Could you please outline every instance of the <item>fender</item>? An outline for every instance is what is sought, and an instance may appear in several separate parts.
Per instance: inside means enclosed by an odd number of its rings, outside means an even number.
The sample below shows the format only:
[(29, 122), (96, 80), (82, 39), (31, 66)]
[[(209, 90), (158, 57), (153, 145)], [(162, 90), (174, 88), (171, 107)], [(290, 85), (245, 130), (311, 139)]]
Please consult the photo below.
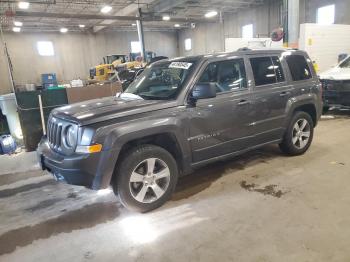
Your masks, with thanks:
[(178, 115), (151, 119), (147, 117), (141, 119), (137, 119), (123, 123), (119, 123), (98, 129), (95, 136), (99, 142), (103, 144), (103, 150), (107, 156), (100, 160), (100, 164), (110, 166), (100, 176), (96, 181), (100, 181), (100, 185), (95, 187), (105, 188), (109, 185), (112, 177), (115, 165), (116, 164), (121, 150), (124, 145), (131, 141), (154, 135), (168, 133), (173, 135), (178, 143), (181, 154), (183, 165), (186, 170), (190, 165), (191, 151), (189, 143), (187, 139), (188, 133), (188, 128), (186, 128), (187, 124), (185, 124), (186, 120)]
[[(298, 107), (310, 105), (311, 107), (312, 105), (315, 110), (317, 115), (316, 116), (316, 121), (317, 121), (319, 117), (319, 113), (316, 105), (318, 100), (317, 94), (311, 93), (306, 93), (301, 95), (292, 97), (288, 100), (286, 108), (286, 117), (284, 122), (284, 126), (287, 127), (295, 111)], [(316, 125), (317, 123), (318, 122), (314, 123)]]

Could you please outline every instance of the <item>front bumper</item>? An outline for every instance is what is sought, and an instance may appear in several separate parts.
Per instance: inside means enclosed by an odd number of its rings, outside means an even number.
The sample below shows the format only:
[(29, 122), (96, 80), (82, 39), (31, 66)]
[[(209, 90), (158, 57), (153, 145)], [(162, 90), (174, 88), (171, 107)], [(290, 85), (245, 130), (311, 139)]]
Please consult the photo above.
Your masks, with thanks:
[(43, 170), (47, 170), (54, 175), (57, 180), (66, 182), (70, 184), (84, 186), (96, 190), (108, 187), (113, 173), (116, 160), (118, 155), (116, 151), (111, 150), (107, 151), (102, 151), (98, 153), (88, 154), (74, 154), (70, 156), (64, 156), (52, 150), (47, 141), (46, 137), (43, 137), (38, 146), (37, 152), (38, 160)]

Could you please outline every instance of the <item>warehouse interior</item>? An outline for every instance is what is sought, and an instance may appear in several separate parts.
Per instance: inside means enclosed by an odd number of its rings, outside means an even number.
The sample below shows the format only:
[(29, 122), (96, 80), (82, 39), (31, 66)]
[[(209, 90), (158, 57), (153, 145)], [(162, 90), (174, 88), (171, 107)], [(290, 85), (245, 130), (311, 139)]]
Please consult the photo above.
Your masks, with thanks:
[[(350, 225), (349, 214), (350, 195), (345, 185), (350, 182), (349, 139), (350, 117), (350, 2), (346, 0), (56, 0), (0, 0), (0, 261), (215, 261), (349, 261)], [(104, 138), (114, 118), (130, 122), (124, 130), (115, 131), (109, 138), (117, 137), (122, 132), (133, 133), (135, 122), (143, 123), (143, 128), (161, 124), (188, 108), (187, 116), (191, 118), (197, 104), (176, 104), (178, 108), (162, 120), (152, 122), (162, 111), (167, 113), (173, 102), (169, 100), (166, 107), (151, 112), (142, 105), (127, 109), (141, 115), (137, 118), (127, 119), (123, 102), (118, 103), (113, 117), (99, 114), (107, 114), (107, 108), (94, 112), (89, 103), (108, 104), (107, 99), (117, 100), (139, 86), (150, 69), (166, 60), (181, 70), (187, 70), (197, 64), (193, 59), (205, 59), (211, 57), (235, 57), (257, 50), (283, 50), (278, 52), (304, 52), (315, 76), (313, 84), (320, 87), (319, 99), (320, 109), (311, 147), (303, 154), (291, 157), (281, 152), (276, 144), (268, 143), (226, 159), (215, 156), (219, 161), (197, 166), (188, 175), (179, 177), (173, 194), (165, 204), (148, 212), (134, 212), (125, 207), (125, 200), (115, 188), (115, 172), (127, 165), (122, 162), (128, 152), (141, 143), (152, 144), (151, 134), (146, 130), (141, 131), (146, 135), (135, 142), (128, 141), (126, 150), (120, 144), (122, 160), (104, 154), (105, 159), (113, 159), (113, 167), (102, 165), (94, 157), (87, 166), (96, 177), (102, 176), (99, 171), (92, 171), (89, 165), (114, 171), (109, 187), (103, 189), (98, 182), (88, 187), (69, 182), (61, 174), (44, 167), (45, 159), (39, 147), (43, 140), (52, 138), (53, 113), (68, 115), (75, 110), (68, 119), (87, 129), (98, 127)], [(191, 139), (212, 140), (221, 135), (216, 126), (220, 123), (221, 116), (210, 120), (208, 134), (184, 138), (185, 143), (191, 143)], [(173, 136), (162, 135), (154, 144), (170, 152), (176, 160), (189, 154), (170, 150)], [(86, 145), (89, 154), (105, 150), (106, 142), (96, 142)], [(55, 151), (60, 160), (74, 161), (75, 153), (67, 158), (64, 151)], [(188, 120), (180, 133), (185, 137), (192, 120)], [(183, 117), (179, 117), (167, 132), (172, 133)], [(289, 83), (287, 88), (300, 88), (296, 83)], [(234, 113), (223, 111), (227, 119)], [(277, 109), (271, 103), (269, 113)], [(241, 113), (237, 119), (250, 116)], [(203, 112), (202, 117), (209, 115), (208, 110)], [(256, 127), (259, 120), (249, 124)], [(151, 98), (148, 104), (157, 104)], [(291, 97), (288, 103), (298, 100)], [(77, 168), (73, 173), (82, 173)]]

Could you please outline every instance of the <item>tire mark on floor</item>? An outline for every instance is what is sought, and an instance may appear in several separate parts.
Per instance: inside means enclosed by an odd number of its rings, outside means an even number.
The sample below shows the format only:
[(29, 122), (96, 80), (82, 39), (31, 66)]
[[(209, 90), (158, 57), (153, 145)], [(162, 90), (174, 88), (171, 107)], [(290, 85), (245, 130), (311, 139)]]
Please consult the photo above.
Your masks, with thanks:
[(90, 228), (102, 223), (112, 220), (119, 216), (119, 210), (116, 202), (101, 202), (84, 206), (80, 209), (67, 212), (58, 217), (47, 220), (35, 225), (27, 226), (12, 230), (0, 235), (0, 255), (13, 252), (18, 247), (22, 247), (31, 244), (34, 240), (51, 238), (49, 237), (62, 233), (67, 233), (81, 229)]
[(54, 180), (47, 180), (37, 183), (28, 184), (14, 188), (1, 190), (0, 193), (0, 198), (4, 198), (13, 196), (19, 193), (46, 186), (51, 185), (57, 184), (58, 183)]
[(12, 183), (30, 178), (42, 176), (46, 173), (45, 172), (40, 170), (36, 170), (34, 171), (22, 172), (16, 173), (12, 173), (0, 175), (0, 185), (7, 185)]

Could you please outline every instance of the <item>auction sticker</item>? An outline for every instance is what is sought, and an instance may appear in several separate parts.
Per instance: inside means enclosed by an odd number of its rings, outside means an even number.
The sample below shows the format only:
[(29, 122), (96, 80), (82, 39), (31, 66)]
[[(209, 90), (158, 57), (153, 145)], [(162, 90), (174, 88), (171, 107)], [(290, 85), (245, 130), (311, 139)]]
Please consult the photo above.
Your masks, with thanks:
[(183, 62), (172, 62), (169, 66), (169, 68), (173, 68), (186, 69), (186, 70), (190, 68), (192, 64), (193, 63)]

